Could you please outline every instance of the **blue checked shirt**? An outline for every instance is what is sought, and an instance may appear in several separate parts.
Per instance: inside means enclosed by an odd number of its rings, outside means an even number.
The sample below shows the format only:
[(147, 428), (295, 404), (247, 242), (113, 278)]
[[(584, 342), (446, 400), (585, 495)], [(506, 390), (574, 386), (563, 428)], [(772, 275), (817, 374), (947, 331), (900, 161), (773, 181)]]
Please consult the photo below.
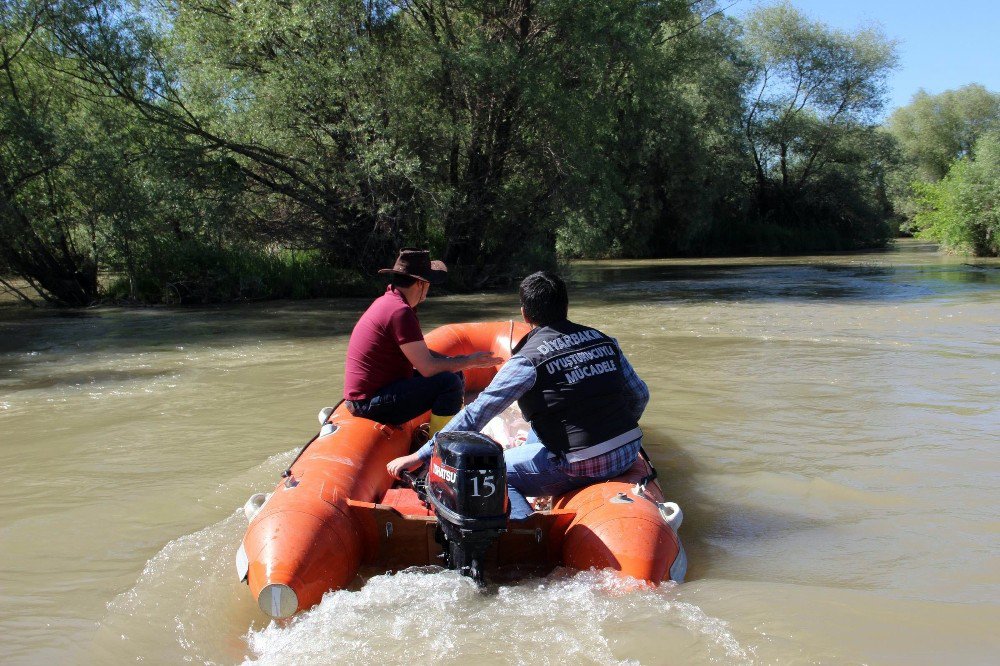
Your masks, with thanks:
[[(489, 421), (501, 413), (533, 387), (536, 377), (535, 369), (529, 360), (515, 355), (503, 365), (495, 377), (473, 402), (462, 409), (441, 431), (481, 431)], [(566, 472), (576, 476), (603, 477), (615, 476), (625, 471), (635, 459), (641, 446), (641, 437), (612, 451), (572, 463), (566, 463)], [(637, 422), (649, 402), (649, 391), (647, 385), (636, 373), (624, 354), (620, 353), (622, 372), (625, 384), (625, 401)], [(418, 456), (426, 463), (432, 455), (432, 440), (419, 449)], [(612, 340), (617, 347), (617, 340)]]

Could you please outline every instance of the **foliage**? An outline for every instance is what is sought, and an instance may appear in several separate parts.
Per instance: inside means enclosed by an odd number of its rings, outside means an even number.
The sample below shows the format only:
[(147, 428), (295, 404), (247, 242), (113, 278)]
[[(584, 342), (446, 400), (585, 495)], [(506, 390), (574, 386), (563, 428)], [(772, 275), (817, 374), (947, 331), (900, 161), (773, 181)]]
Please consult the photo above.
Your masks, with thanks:
[(208, 246), (199, 242), (170, 240), (162, 244), (154, 260), (142, 264), (136, 271), (122, 274), (112, 280), (106, 292), (107, 299), (124, 303), (159, 303), (186, 304), (285, 298), (296, 299), (365, 294), (370, 293), (370, 285), (359, 279), (355, 273), (333, 267), (316, 251), (289, 251), (271, 252), (249, 249), (229, 249)]
[(926, 187), (946, 177), (955, 161), (969, 157), (980, 136), (1000, 128), (1000, 94), (992, 93), (976, 83), (934, 96), (920, 90), (908, 105), (898, 109), (888, 118), (887, 129), (899, 145), (900, 159), (887, 178), (887, 186), (889, 199), (904, 232), (913, 232), (918, 211), (926, 208), (928, 193), (936, 190)]
[(61, 66), (60, 59), (44, 47), (45, 34), (42, 24), (46, 8), (43, 4), (3, 0), (0, 39), (0, 207), (0, 262), (13, 272), (28, 277), (39, 292), (52, 300), (84, 305), (96, 296), (97, 265), (84, 246), (94, 237), (94, 227), (88, 223), (90, 210), (76, 208), (76, 199), (65, 191), (81, 183), (78, 173), (89, 171), (93, 165), (86, 127), (98, 119), (87, 117), (87, 110), (68, 95), (66, 77), (45, 75)]
[(954, 251), (992, 256), (1000, 256), (1000, 130), (981, 135), (968, 155), (955, 161), (942, 179), (935, 183), (917, 182), (915, 187), (919, 207), (915, 220), (920, 236), (941, 242), (947, 248)]
[(450, 264), (451, 288), (467, 289), (503, 283), (566, 256), (635, 256), (757, 251), (779, 252), (877, 246), (885, 241), (896, 144), (872, 125), (884, 97), (884, 74), (893, 61), (893, 44), (872, 29), (844, 34), (810, 21), (786, 4), (758, 10), (744, 23), (726, 16), (712, 0), (514, 0), (500, 4), (475, 0), (164, 0), (1, 0), (0, 65), (0, 272), (20, 275), (53, 302), (80, 305), (107, 298), (130, 302), (190, 302), (353, 293), (403, 245), (429, 245)]
[(885, 95), (887, 74), (896, 61), (894, 44), (873, 28), (846, 33), (810, 20), (786, 2), (756, 10), (747, 20), (745, 44), (752, 67), (743, 129), (753, 164), (757, 212), (766, 221), (795, 229), (811, 226), (827, 229), (834, 246), (870, 246), (886, 239), (885, 213), (878, 204), (889, 148), (874, 132)]
[[(57, 36), (63, 14), (55, 15), (51, 6), (28, 0), (6, 2), (0, 51), (3, 55), (0, 103), (0, 256), (9, 269), (32, 285), (43, 298), (60, 304), (85, 305), (100, 299), (98, 269), (111, 269), (134, 275), (156, 256), (164, 238), (209, 240), (223, 235), (222, 219), (231, 214), (236, 184), (227, 175), (225, 160), (208, 154), (181, 135), (144, 122), (132, 106), (109, 94), (105, 86), (86, 78), (79, 59), (65, 49)], [(122, 69), (118, 74), (138, 76), (143, 73)], [(118, 46), (106, 43), (112, 55)]]
[(934, 96), (920, 89), (909, 104), (894, 111), (887, 122), (888, 129), (898, 141), (905, 158), (915, 168), (917, 177), (926, 182), (934, 182), (944, 177), (955, 160), (969, 155), (979, 137), (990, 130), (1000, 128), (1000, 94), (991, 93), (981, 85), (972, 84)]
[(590, 170), (574, 183), (573, 196), (568, 199), (557, 234), (560, 254), (571, 256), (656, 256), (685, 250), (692, 235), (711, 219), (712, 213), (739, 178), (733, 157), (739, 152), (732, 139), (741, 106), (740, 88), (742, 75), (730, 58), (735, 48), (734, 21), (720, 16), (708, 6), (701, 12), (677, 12), (620, 74), (614, 97), (598, 127), (587, 129), (586, 136), (596, 149), (586, 164)]

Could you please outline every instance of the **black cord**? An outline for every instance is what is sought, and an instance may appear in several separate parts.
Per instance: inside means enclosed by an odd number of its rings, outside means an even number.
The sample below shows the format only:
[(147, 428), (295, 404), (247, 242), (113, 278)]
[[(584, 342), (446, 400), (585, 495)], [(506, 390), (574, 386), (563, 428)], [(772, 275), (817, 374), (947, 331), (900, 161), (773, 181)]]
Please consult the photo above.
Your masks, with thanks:
[(644, 486), (658, 477), (657, 471), (653, 465), (650, 458), (642, 446), (640, 446), (640, 453), (646, 462), (650, 470), (650, 474), (644, 477), (640, 480), (639, 485)]
[[(323, 423), (319, 432), (318, 432), (305, 444), (296, 457), (288, 467), (281, 475), (281, 478), (287, 478), (291, 476), (292, 472), (291, 470), (294, 465), (301, 457), (313, 442), (318, 439), (326, 422)], [(333, 409), (334, 412), (339, 406), (346, 401), (342, 399)]]

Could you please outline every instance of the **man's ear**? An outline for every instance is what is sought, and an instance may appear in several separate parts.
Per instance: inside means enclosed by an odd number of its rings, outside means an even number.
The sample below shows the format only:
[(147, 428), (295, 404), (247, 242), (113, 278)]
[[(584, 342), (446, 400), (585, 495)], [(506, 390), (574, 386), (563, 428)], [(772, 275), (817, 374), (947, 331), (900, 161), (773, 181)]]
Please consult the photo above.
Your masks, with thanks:
[(530, 326), (532, 323), (528, 318), (525, 313), (523, 306), (520, 309), (521, 315), (524, 322), (529, 324)]

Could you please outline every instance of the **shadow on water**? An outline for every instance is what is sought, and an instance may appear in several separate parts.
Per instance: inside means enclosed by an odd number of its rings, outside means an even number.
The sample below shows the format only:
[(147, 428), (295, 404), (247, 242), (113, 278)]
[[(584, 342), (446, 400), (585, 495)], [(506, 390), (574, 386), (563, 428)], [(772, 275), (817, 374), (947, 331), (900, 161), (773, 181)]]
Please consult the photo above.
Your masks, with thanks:
[[(678, 503), (684, 512), (684, 519), (679, 533), (689, 560), (687, 581), (714, 576), (735, 577), (732, 571), (716, 571), (714, 565), (729, 549), (737, 548), (743, 540), (757, 547), (768, 538), (783, 538), (792, 533), (832, 525), (835, 521), (804, 517), (798, 514), (725, 503), (707, 493), (706, 486), (698, 477), (709, 471), (679, 445), (672, 437), (661, 430), (644, 427), (644, 446), (654, 465), (666, 500)], [(724, 541), (727, 549), (717, 544)]]
[(859, 264), (807, 263), (795, 263), (664, 265), (575, 265), (569, 274), (573, 296), (590, 305), (598, 305), (609, 300), (616, 302), (667, 301), (690, 302), (717, 301), (781, 301), (785, 302), (839, 300), (878, 302), (920, 299), (958, 290), (994, 290), (1000, 283), (1000, 271), (991, 265), (943, 264), (886, 266)]

